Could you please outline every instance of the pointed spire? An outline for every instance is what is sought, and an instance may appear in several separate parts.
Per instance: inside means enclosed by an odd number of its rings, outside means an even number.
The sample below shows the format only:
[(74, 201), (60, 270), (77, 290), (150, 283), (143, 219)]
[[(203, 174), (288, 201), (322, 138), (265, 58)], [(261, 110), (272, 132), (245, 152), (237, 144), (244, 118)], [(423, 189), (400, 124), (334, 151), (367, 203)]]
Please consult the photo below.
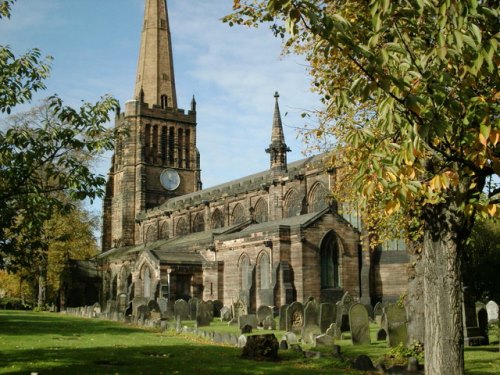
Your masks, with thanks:
[(270, 166), (273, 171), (277, 173), (287, 171), (287, 158), (286, 154), (292, 150), (286, 145), (285, 140), (278, 101), (279, 95), (277, 91), (274, 96), (275, 98), (275, 105), (272, 128), (271, 143), (268, 149), (265, 151), (270, 154)]
[(150, 105), (154, 105), (177, 108), (177, 99), (176, 94), (171, 37), (170, 33), (166, 0), (145, 0), (145, 6), (144, 19), (137, 73), (135, 91), (135, 97), (138, 101), (142, 97), (144, 102)]
[(197, 102), (196, 104), (195, 96), (193, 95), (191, 103), (191, 112), (196, 112), (196, 108)]

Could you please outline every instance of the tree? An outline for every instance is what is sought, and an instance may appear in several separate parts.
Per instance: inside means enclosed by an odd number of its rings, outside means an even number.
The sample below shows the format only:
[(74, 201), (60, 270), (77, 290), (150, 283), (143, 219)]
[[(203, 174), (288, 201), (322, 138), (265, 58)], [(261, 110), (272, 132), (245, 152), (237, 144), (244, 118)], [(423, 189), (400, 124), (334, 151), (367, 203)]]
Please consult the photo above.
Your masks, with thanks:
[[(43, 257), (48, 247), (43, 225), (56, 214), (65, 214), (73, 209), (75, 201), (86, 199), (92, 200), (104, 194), (105, 178), (92, 172), (90, 160), (97, 155), (112, 148), (117, 134), (115, 130), (108, 130), (105, 125), (110, 119), (109, 112), (118, 108), (118, 102), (107, 95), (95, 104), (85, 103), (78, 109), (65, 106), (60, 98), (52, 95), (43, 105), (25, 113), (9, 117), (5, 122), (6, 131), (0, 131), (0, 266), (13, 269), (31, 264), (34, 258)], [(9, 113), (15, 105), (30, 101), (34, 92), (45, 88), (44, 81), (50, 70), (47, 60), (40, 60), (41, 52), (35, 49), (17, 59), (8, 47), (0, 45), (0, 111)], [(10, 8), (14, 1), (0, 1), (0, 17), (10, 17)]]
[(492, 1), (408, 0), (393, 2), (386, 0), (359, 1), (235, 0), (233, 4), (234, 13), (226, 18), (226, 22), (252, 25), (270, 20), (273, 31), (284, 38), (287, 46), (305, 54), (310, 64), (315, 86), (321, 94), (326, 107), (323, 128), (335, 135), (337, 143), (333, 162), (341, 181), (349, 181), (365, 211), (373, 208), (384, 213), (382, 222), (369, 223), (374, 230), (389, 217), (400, 215), (415, 218), (408, 223), (406, 233), (421, 241), (424, 282), (426, 374), (463, 374), (463, 338), (461, 305), (462, 289), (461, 259), (476, 215), (498, 217), (499, 188), (483, 193), (487, 180), (500, 173), (500, 131), (498, 103), (500, 82), (498, 71), (498, 4)]

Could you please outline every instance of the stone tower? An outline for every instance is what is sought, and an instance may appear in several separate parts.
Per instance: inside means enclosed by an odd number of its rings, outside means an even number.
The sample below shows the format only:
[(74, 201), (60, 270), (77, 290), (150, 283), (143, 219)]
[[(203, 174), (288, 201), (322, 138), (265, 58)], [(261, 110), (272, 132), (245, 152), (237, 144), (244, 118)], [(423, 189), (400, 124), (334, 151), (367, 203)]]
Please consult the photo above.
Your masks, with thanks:
[(136, 215), (140, 212), (160, 205), (169, 198), (190, 193), (201, 189), (199, 154), (196, 147), (196, 103), (193, 96), (190, 109), (187, 113), (177, 107), (173, 59), (166, 0), (145, 0), (145, 10), (135, 89), (135, 98), (125, 103), (125, 113), (117, 113), (114, 126), (126, 130), (126, 136), (116, 144), (106, 188), (103, 211), (103, 227), (102, 250), (106, 251), (115, 247), (128, 246), (136, 244), (142, 235), (136, 223)]
[(279, 95), (277, 91), (274, 96), (275, 98), (275, 106), (273, 120), (271, 142), (269, 148), (265, 151), (270, 154), (270, 168), (274, 177), (277, 177), (282, 174), (287, 172), (287, 152), (291, 151), (289, 147), (286, 144), (282, 124), (278, 101)]

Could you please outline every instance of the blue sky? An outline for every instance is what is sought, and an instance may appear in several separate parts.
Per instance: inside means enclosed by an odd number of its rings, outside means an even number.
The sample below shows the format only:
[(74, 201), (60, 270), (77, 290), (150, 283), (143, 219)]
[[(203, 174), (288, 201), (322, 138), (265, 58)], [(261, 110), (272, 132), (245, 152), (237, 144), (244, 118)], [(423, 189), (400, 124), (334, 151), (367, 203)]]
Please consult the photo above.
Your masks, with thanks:
[[(196, 96), (198, 114), (197, 145), (200, 150), (204, 188), (267, 169), (269, 165), (268, 155), (263, 151), (269, 145), (274, 104), (274, 92), (279, 91), (286, 141), (293, 151), (289, 155), (289, 162), (303, 158), (303, 146), (294, 129), (305, 125), (300, 113), (319, 107), (319, 100), (310, 91), (310, 82), (304, 62), (296, 56), (281, 56), (281, 42), (275, 38), (266, 26), (255, 29), (228, 26), (219, 19), (231, 11), (232, 0), (168, 0), (170, 25), (172, 36), (178, 103), (179, 107), (188, 109), (192, 94)], [(56, 93), (69, 104), (78, 105), (81, 100), (94, 101), (104, 94), (109, 93), (118, 99), (122, 105), (133, 96), (144, 4), (143, 0), (18, 0), (14, 6), (11, 19), (0, 21), (0, 44), (10, 44), (18, 54), (32, 47), (39, 47), (44, 54), (54, 56), (51, 77), (47, 80), (48, 90), (37, 95), (38, 99)], [(108, 155), (97, 163), (96, 170), (105, 175), (110, 163)], [(96, 202), (91, 209), (95, 212), (101, 211), (101, 202)]]

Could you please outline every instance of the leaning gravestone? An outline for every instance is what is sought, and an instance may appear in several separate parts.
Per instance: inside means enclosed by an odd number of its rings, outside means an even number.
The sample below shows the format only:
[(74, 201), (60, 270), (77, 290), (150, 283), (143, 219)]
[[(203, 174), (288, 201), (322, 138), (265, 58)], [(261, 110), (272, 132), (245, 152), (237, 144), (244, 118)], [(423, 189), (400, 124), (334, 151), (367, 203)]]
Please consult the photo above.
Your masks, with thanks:
[(180, 299), (174, 302), (174, 316), (176, 320), (188, 320), (190, 315), (189, 311), (189, 307), (188, 303), (184, 300)]
[(304, 323), (304, 309), (303, 305), (299, 302), (294, 302), (287, 307), (286, 322), (286, 330), (291, 331), (295, 333), (301, 333)]
[(346, 291), (340, 301), (336, 305), (336, 327), (337, 331), (335, 337), (335, 338), (340, 340), (342, 332), (350, 331), (349, 322), (349, 312), (350, 308), (355, 302), (351, 295)]
[(352, 305), (349, 311), (349, 320), (350, 324), (351, 338), (353, 345), (370, 345), (371, 343), (369, 325), (369, 318), (368, 313), (365, 306), (361, 304), (357, 303)]
[(304, 323), (302, 329), (302, 339), (305, 343), (310, 344), (314, 344), (314, 337), (321, 334), (321, 330), (319, 324), (319, 305), (314, 299), (310, 299), (307, 303), (304, 309)]
[(329, 303), (324, 303), (320, 304), (320, 311), (319, 315), (320, 327), (322, 333), (326, 332), (326, 331), (330, 326), (331, 324), (335, 322), (336, 308), (335, 304)]
[(287, 309), (289, 305), (287, 304), (280, 306), (279, 313), (279, 330), (286, 331), (287, 327), (286, 322), (286, 315)]
[(499, 306), (496, 302), (491, 300), (486, 304), (486, 308), (489, 322), (496, 322), (499, 318)]
[(189, 319), (192, 320), (196, 320), (197, 305), (199, 301), (199, 299), (195, 297), (193, 297), (188, 301), (189, 309)]
[(402, 343), (406, 346), (407, 336), (406, 315), (406, 311), (404, 307), (396, 304), (392, 304), (385, 307), (384, 311), (386, 319), (386, 327), (385, 329), (387, 333), (389, 347), (395, 347)]
[(273, 311), (271, 307), (267, 306), (260, 306), (257, 310), (257, 316), (258, 324), (261, 325), (268, 316), (273, 316)]
[(200, 327), (209, 326), (213, 318), (213, 305), (208, 302), (200, 301), (197, 303), (196, 320), (196, 327)]

